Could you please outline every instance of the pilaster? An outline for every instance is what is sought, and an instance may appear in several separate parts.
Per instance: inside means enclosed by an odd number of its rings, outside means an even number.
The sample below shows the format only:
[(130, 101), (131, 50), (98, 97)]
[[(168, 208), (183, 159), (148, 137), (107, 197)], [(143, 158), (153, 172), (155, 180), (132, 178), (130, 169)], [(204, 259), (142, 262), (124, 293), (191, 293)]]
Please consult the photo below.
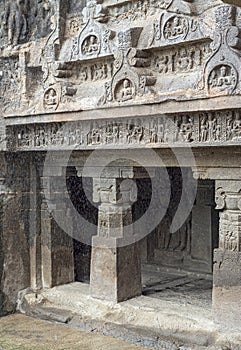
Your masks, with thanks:
[(241, 331), (240, 321), (241, 305), (240, 292), (241, 294), (241, 180), (225, 180), (227, 181), (218, 180), (216, 183), (216, 209), (220, 210), (219, 235), (219, 248), (214, 251), (214, 275), (213, 298), (213, 312), (215, 320), (224, 326), (228, 326)]
[[(67, 225), (71, 225), (71, 220), (68, 209), (65, 204), (64, 199), (64, 194), (57, 192), (53, 194), (58, 180), (58, 176), (50, 176), (42, 179), (42, 188), (41, 221), (41, 249), (42, 271), (42, 286), (45, 288), (50, 288), (62, 284), (69, 283), (74, 281), (74, 267), (73, 244), (73, 240), (71, 236), (66, 233), (63, 229), (59, 227), (50, 210), (54, 210), (54, 215), (63, 219), (62, 221), (66, 220)], [(46, 197), (48, 193), (55, 198), (55, 207), (51, 208)]]

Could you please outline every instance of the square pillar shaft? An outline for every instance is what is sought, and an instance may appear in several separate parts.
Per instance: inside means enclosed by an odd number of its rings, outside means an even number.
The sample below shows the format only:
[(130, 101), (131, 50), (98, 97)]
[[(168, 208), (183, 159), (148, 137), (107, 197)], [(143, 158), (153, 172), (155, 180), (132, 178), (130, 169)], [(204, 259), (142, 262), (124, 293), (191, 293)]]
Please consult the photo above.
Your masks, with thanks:
[[(136, 200), (136, 196), (130, 183), (120, 176), (116, 176), (116, 170), (111, 170), (106, 177), (99, 179), (94, 179), (94, 200), (100, 203), (99, 207), (98, 222), (98, 235), (92, 238), (91, 272), (90, 285), (91, 295), (96, 298), (102, 299), (116, 303), (141, 295), (142, 290), (141, 279), (141, 268), (139, 243), (135, 242), (129, 245), (123, 245), (122, 239), (128, 236), (133, 236), (132, 221), (132, 211), (131, 204)], [(124, 172), (118, 170), (117, 174), (123, 174)]]
[(116, 248), (108, 248), (103, 246), (110, 244), (110, 240), (105, 238), (93, 237), (93, 242), (91, 262), (91, 278), (90, 282), (91, 288), (91, 294), (94, 298), (106, 300), (116, 303), (141, 295), (142, 291), (141, 282), (141, 268), (139, 247), (138, 243), (123, 247), (118, 247), (118, 239), (113, 239), (113, 245), (116, 244)]

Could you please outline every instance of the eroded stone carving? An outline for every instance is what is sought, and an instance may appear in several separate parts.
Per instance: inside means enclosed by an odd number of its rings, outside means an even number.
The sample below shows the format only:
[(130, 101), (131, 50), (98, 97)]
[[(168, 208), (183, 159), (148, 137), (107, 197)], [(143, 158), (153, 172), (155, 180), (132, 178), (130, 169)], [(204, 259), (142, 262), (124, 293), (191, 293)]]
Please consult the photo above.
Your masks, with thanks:
[(204, 65), (211, 54), (210, 43), (204, 43), (202, 44), (197, 44), (192, 46), (188, 46), (184, 48), (179, 48), (173, 49), (163, 50), (159, 53), (153, 56), (152, 61), (152, 66), (154, 70), (160, 73), (165, 74), (187, 72), (194, 70), (198, 70), (198, 68)]
[(51, 87), (45, 91), (44, 95), (44, 99), (43, 104), (44, 102), (44, 108), (51, 111), (52, 110), (56, 110), (58, 106), (59, 102), (59, 98), (58, 93), (53, 87)]
[(4, 13), (3, 18), (3, 25), (7, 33), (8, 39), (8, 45), (16, 45), (20, 43), (20, 41), (26, 39), (28, 32), (27, 14), (28, 10), (28, 0), (19, 0), (13, 1), (9, 0), (6, 4)]
[(100, 101), (101, 105), (112, 101), (121, 102), (125, 102), (133, 99), (137, 96), (141, 96), (145, 93), (147, 88), (154, 85), (156, 80), (150, 71), (144, 70), (145, 67), (149, 67), (151, 62), (148, 53), (136, 48), (142, 28), (134, 28), (121, 32), (118, 35), (118, 45), (119, 49), (115, 61), (115, 70), (111, 82), (105, 84), (105, 94)]
[(130, 21), (134, 21), (140, 19), (145, 19), (149, 16), (163, 12), (163, 10), (167, 10), (172, 4), (173, 0), (164, 0), (160, 1), (146, 0), (136, 0), (128, 2), (123, 4), (114, 6), (109, 9), (109, 13), (113, 22), (118, 23), (126, 20)]
[(215, 12), (216, 22), (216, 30), (213, 37), (213, 45), (214, 53), (207, 63), (205, 70), (205, 78), (209, 94), (217, 94), (222, 93), (231, 94), (235, 91), (239, 92), (240, 88), (240, 77), (239, 73), (240, 59), (239, 51), (241, 46), (240, 43), (241, 34), (240, 29), (237, 25), (237, 17), (236, 8), (233, 6), (224, 5), (217, 8)]
[(217, 188), (215, 196), (216, 208), (217, 210), (221, 210), (225, 208), (226, 204), (226, 195), (224, 190), (221, 186), (220, 188)]
[(211, 71), (208, 82), (209, 90), (214, 91), (214, 90), (221, 91), (226, 91), (230, 93), (232, 93), (236, 87), (237, 85), (238, 79), (238, 75), (236, 69), (229, 65), (221, 65), (216, 67)]
[[(114, 36), (114, 33), (101, 23), (106, 21), (106, 8), (102, 5), (97, 3), (99, 1), (88, 0), (86, 6), (83, 10), (84, 21), (85, 25), (78, 35), (73, 39), (72, 58), (74, 60), (80, 58), (89, 58), (96, 57), (100, 55), (105, 55), (110, 54), (110, 49), (109, 42), (110, 38)], [(76, 32), (78, 33), (79, 29), (75, 23)]]
[(174, 137), (174, 140), (178, 142), (191, 142), (195, 139), (193, 139), (194, 125), (192, 116), (186, 115), (184, 116), (180, 116), (176, 117), (175, 125), (176, 127), (176, 133)]
[[(169, 222), (168, 223), (166, 227), (165, 223), (163, 228), (163, 223), (161, 224), (157, 230), (158, 232), (158, 239), (159, 243), (158, 247), (161, 251), (168, 252), (178, 252), (189, 251), (190, 247), (191, 224), (191, 216), (190, 216), (183, 226), (176, 232), (171, 234), (170, 230), (170, 226), (171, 218), (169, 217), (165, 220)], [(164, 231), (163, 229), (165, 226)]]
[(188, 33), (189, 28), (188, 27), (188, 22), (186, 18), (181, 16), (176, 15), (172, 17), (165, 23), (164, 28), (164, 38), (167, 40), (174, 40), (181, 37), (183, 39), (185, 39)]
[(220, 243), (219, 245), (220, 249), (234, 251), (240, 251), (239, 233), (239, 229), (237, 226), (237, 221), (235, 225), (235, 221), (240, 217), (238, 217), (234, 214), (222, 213), (220, 219), (220, 223), (221, 227), (220, 234)]
[(238, 213), (230, 213), (224, 212), (226, 213), (221, 213), (220, 218), (220, 227), (221, 225), (220, 234), (220, 249), (232, 251), (236, 251), (236, 252), (241, 250), (240, 233), (241, 215)]
[[(59, 146), (65, 148), (73, 147), (78, 148), (101, 146), (102, 147), (116, 146), (123, 147), (143, 147), (153, 145), (156, 147), (165, 147), (175, 144), (181, 145), (188, 142), (194, 146), (202, 145), (206, 146), (216, 144), (224, 145), (227, 144), (239, 144), (240, 140), (241, 119), (239, 111), (226, 111), (222, 112), (197, 113), (181, 115), (160, 116), (144, 118), (128, 119), (122, 120), (117, 118), (112, 122), (106, 120), (102, 120), (90, 122), (87, 121), (66, 123), (64, 127), (61, 123), (38, 126), (31, 125), (15, 128), (15, 135), (14, 148), (21, 149), (29, 148), (33, 149), (53, 147)], [(46, 110), (55, 110), (61, 91), (56, 86), (45, 91), (45, 106)], [(36, 138), (39, 134), (47, 136), (48, 142), (40, 142)], [(230, 131), (226, 130), (228, 123), (231, 127)], [(222, 208), (219, 200), (218, 209)]]
[[(39, 0), (31, 10), (27, 18), (29, 29), (33, 28), (33, 12), (37, 22), (43, 22), (45, 27), (51, 23), (51, 31), (46, 37), (42, 40), (41, 28), (34, 27), (33, 34), (29, 37), (32, 41), (37, 36), (39, 41), (15, 47), (15, 56), (19, 55), (19, 61), (23, 61), (21, 51), (25, 52), (26, 58), (19, 71), (20, 105), (11, 104), (11, 110), (19, 109), (22, 114), (43, 113), (48, 105), (44, 101), (46, 91), (58, 84), (60, 91), (57, 108), (47, 108), (49, 112), (86, 109), (85, 107), (97, 108), (103, 104), (119, 104), (156, 103), (173, 98), (180, 100), (195, 99), (234, 93), (239, 93), (240, 83), (239, 64), (240, 60), (239, 47), (241, 47), (239, 36), (240, 26), (238, 18), (240, 11), (232, 6), (220, 6), (203, 14), (202, 21), (198, 16), (190, 15), (171, 6), (172, 1), (157, 2), (149, 1), (133, 1), (107, 4), (109, 9), (105, 9), (103, 2), (90, 0), (80, 6), (82, 13), (69, 13), (68, 6), (73, 9), (73, 4), (62, 1)], [(217, 122), (217, 130), (211, 136), (208, 117), (202, 119), (201, 124), (196, 124), (193, 128), (202, 128), (201, 136), (190, 137), (187, 142), (219, 142), (220, 132), (225, 127)], [(119, 24), (112, 21), (116, 9), (122, 9), (124, 18), (128, 17), (127, 12), (134, 10), (134, 16), (140, 10), (152, 13), (150, 20), (144, 22), (142, 18), (133, 25), (127, 25), (123, 17), (124, 31)], [(227, 122), (229, 141), (239, 140), (237, 121), (236, 122), (236, 131), (231, 134), (233, 119)], [(216, 28), (211, 30), (207, 24), (216, 14)], [(0, 53), (4, 58), (8, 57), (10, 48), (4, 46)], [(198, 89), (201, 76), (205, 70), (203, 80), (206, 90)], [(213, 39), (213, 52), (210, 47), (210, 31), (217, 33)], [(188, 131), (182, 128), (178, 136), (179, 142)], [(31, 93), (26, 92), (29, 86)], [(86, 89), (82, 88), (85, 83)]]
[(19, 63), (18, 58), (14, 57), (13, 58), (1, 60), (0, 63), (0, 100), (1, 108), (2, 112), (5, 111), (13, 110), (18, 107), (20, 103), (20, 94), (19, 67)]

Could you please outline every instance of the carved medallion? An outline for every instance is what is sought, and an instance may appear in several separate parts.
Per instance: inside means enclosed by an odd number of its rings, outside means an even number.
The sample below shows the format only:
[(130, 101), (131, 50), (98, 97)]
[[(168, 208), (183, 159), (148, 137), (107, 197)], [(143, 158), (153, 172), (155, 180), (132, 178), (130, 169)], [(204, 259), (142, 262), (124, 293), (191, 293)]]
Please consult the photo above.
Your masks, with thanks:
[(57, 109), (59, 102), (59, 98), (57, 90), (52, 87), (50, 87), (45, 91), (44, 96), (43, 103), (44, 109), (51, 111), (53, 111)]
[(232, 93), (235, 89), (237, 85), (238, 81), (238, 74), (236, 70), (232, 66), (225, 64), (216, 67), (212, 70), (209, 76), (208, 82), (209, 90), (214, 91), (227, 91), (228, 93)]
[(122, 79), (117, 85), (115, 89), (114, 95), (116, 100), (120, 102), (124, 102), (132, 99), (135, 94), (135, 89), (134, 85), (131, 80), (127, 79)]
[(167, 40), (174, 40), (180, 38), (181, 38), (185, 39), (188, 33), (189, 27), (188, 21), (185, 17), (179, 16), (173, 16), (165, 23), (164, 28), (164, 38)]
[(94, 35), (89, 35), (83, 42), (81, 48), (82, 54), (83, 56), (87, 55), (91, 56), (92, 55), (98, 55), (98, 54), (100, 50), (100, 43), (98, 37)]

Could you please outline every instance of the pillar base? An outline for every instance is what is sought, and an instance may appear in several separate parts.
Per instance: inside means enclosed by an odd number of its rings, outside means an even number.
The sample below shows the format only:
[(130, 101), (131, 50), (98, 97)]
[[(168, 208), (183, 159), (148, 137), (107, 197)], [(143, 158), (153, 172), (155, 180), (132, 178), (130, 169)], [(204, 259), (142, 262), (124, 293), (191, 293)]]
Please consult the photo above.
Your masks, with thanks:
[[(139, 250), (139, 244), (135, 243), (131, 245), (123, 247), (118, 247), (118, 239), (93, 237), (93, 243), (91, 263), (91, 269), (90, 288), (92, 297), (117, 303), (141, 295), (142, 291), (141, 276), (141, 266)], [(104, 248), (104, 246), (111, 246), (107, 243), (111, 240), (115, 240), (115, 246), (111, 243), (112, 248)]]
[(213, 306), (212, 308), (214, 320), (224, 328), (231, 328), (234, 330), (241, 331), (241, 321), (240, 323), (241, 307), (241, 252), (225, 251), (218, 249), (214, 251), (214, 270), (213, 275), (214, 279), (213, 296)]

